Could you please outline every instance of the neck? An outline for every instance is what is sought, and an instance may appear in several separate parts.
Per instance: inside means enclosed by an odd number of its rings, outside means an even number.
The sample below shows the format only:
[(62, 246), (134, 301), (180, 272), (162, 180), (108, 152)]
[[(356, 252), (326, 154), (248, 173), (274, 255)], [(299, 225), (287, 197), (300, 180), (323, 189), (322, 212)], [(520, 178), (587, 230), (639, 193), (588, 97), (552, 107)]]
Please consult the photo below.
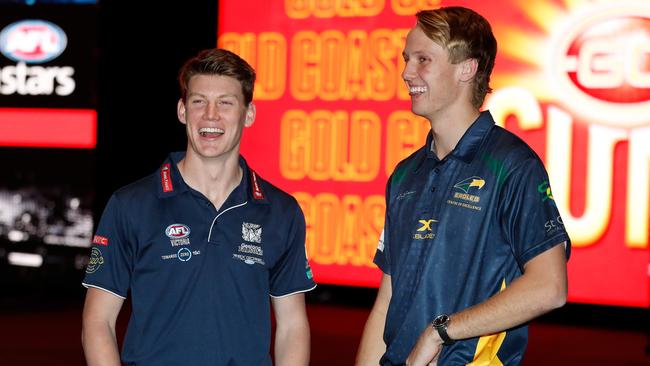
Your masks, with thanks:
[(431, 127), (433, 138), (435, 151), (434, 152), (441, 161), (445, 157), (455, 148), (459, 141), (467, 130), (478, 117), (481, 113), (475, 109), (467, 109), (461, 112), (448, 114), (444, 116), (438, 116), (435, 118), (430, 118)]
[(233, 190), (240, 184), (243, 174), (242, 170), (239, 164), (238, 156), (223, 160), (217, 159), (211, 160), (198, 158), (193, 155), (188, 153), (183, 160), (178, 163), (178, 168), (184, 180), (190, 187), (206, 196), (218, 210)]

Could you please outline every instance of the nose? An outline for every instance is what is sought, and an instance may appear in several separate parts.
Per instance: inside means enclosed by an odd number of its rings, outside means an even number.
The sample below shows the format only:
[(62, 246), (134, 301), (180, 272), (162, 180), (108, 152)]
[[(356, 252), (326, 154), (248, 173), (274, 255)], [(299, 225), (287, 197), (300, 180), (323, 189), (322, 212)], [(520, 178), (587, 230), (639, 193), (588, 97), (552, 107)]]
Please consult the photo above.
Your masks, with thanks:
[(219, 114), (218, 107), (216, 103), (208, 103), (204, 111), (204, 119), (209, 120), (214, 120), (218, 119)]
[(415, 72), (415, 68), (411, 62), (410, 61), (406, 61), (401, 75), (402, 79), (406, 82), (408, 82), (414, 79)]

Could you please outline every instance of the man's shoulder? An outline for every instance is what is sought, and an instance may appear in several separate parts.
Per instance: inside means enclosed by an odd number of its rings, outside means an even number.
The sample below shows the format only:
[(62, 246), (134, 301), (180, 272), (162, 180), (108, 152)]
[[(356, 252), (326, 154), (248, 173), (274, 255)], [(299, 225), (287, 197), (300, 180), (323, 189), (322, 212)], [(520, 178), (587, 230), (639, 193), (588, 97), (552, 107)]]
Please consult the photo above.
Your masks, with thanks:
[(297, 200), (291, 194), (267, 180), (249, 166), (249, 178), (250, 180), (249, 185), (250, 195), (256, 200), (267, 202), (273, 207), (285, 207), (298, 206)]
[(516, 165), (523, 162), (533, 160), (541, 160), (535, 151), (522, 139), (514, 133), (496, 125), (492, 130), (489, 137), (484, 143), (484, 155), (489, 155), (504, 162)]
[(114, 192), (113, 196), (123, 202), (139, 205), (148, 200), (157, 197), (158, 189), (156, 185), (157, 181), (155, 172), (146, 176), (119, 188)]
[(426, 158), (425, 146), (422, 146), (407, 157), (399, 162), (396, 166), (391, 175), (390, 182), (392, 184), (396, 184), (401, 182), (405, 177), (409, 171), (415, 170), (421, 160)]

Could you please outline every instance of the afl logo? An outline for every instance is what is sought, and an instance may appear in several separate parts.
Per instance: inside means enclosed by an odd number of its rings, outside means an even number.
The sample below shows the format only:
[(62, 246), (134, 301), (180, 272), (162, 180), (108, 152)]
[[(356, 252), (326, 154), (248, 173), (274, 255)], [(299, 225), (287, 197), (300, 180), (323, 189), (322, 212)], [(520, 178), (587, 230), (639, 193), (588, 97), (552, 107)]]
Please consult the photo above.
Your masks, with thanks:
[(64, 51), (67, 45), (67, 39), (66, 35), (62, 29), (56, 25), (50, 22), (42, 20), (24, 20), (7, 25), (0, 33), (0, 51), (3, 55), (12, 60), (18, 62), (33, 63), (43, 63), (56, 58)]
[(173, 224), (168, 226), (165, 231), (166, 236), (167, 236), (171, 239), (178, 239), (185, 238), (190, 235), (190, 231), (189, 227), (183, 224), (180, 224), (176, 223), (178, 224)]
[(580, 14), (570, 22), (570, 27), (558, 33), (551, 62), (551, 75), (559, 89), (557, 91), (558, 101), (566, 104), (566, 108), (573, 110), (589, 121), (620, 127), (633, 127), (650, 123), (650, 4), (645, 3), (629, 4), (612, 3), (604, 6), (593, 8), (587, 13)]

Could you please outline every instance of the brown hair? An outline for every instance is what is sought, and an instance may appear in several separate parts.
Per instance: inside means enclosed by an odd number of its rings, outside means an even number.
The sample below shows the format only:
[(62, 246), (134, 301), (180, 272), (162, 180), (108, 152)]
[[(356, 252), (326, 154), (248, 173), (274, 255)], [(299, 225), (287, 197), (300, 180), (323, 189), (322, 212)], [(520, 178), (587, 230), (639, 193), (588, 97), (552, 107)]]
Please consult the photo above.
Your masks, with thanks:
[(490, 77), (494, 64), (497, 48), (497, 43), (487, 19), (470, 9), (462, 7), (443, 7), (437, 9), (420, 11), (416, 14), (417, 24), (429, 38), (447, 50), (449, 54), (449, 61), (454, 64), (470, 59), (476, 59), (478, 63), (477, 71), (474, 77), (472, 103), (474, 107), (479, 108), (483, 104), (486, 94), (492, 91), (489, 85)]
[(200, 52), (194, 57), (188, 60), (181, 69), (179, 75), (179, 83), (183, 101), (186, 101), (188, 85), (191, 78), (196, 75), (220, 75), (232, 77), (238, 80), (241, 84), (245, 105), (248, 106), (253, 98), (254, 85), (256, 77), (255, 70), (244, 60), (233, 52), (223, 49), (207, 49)]

